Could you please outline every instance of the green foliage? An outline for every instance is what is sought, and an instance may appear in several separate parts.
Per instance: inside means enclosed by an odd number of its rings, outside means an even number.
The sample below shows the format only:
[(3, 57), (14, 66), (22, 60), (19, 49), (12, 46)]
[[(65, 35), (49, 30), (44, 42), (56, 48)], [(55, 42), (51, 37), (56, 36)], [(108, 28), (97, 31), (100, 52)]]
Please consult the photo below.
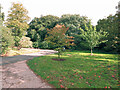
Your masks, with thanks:
[[(87, 17), (74, 14), (75, 15), (66, 14), (64, 15), (62, 15), (61, 18), (59, 18), (55, 16), (50, 15), (39, 17), (41, 18), (35, 18), (31, 21), (29, 25), (30, 25), (29, 29), (26, 31), (28, 31), (28, 35), (26, 36), (30, 37), (33, 42), (36, 42), (39, 38), (41, 43), (42, 42), (43, 42), (45, 38), (46, 35), (48, 34), (47, 29), (48, 27), (48, 29), (52, 28), (58, 23), (63, 25), (63, 24), (67, 27), (69, 27), (69, 31), (68, 29), (67, 32), (65, 34), (67, 35), (74, 36), (75, 34), (80, 35), (81, 33), (82, 32), (78, 29), (81, 27), (84, 31), (85, 29), (85, 25), (88, 25), (89, 19)], [(78, 39), (75, 37), (74, 40), (75, 40), (76, 48), (80, 47), (78, 42), (77, 41), (81, 39), (76, 40)], [(53, 43), (49, 42), (49, 44), (50, 48), (54, 48), (55, 47)]]
[(48, 47), (48, 42), (47, 41), (43, 41), (41, 44), (40, 48), (46, 49), (50, 47)]
[(11, 32), (7, 27), (1, 26), (0, 25), (1, 31), (2, 33), (0, 37), (0, 40), (1, 44), (0, 42), (1, 49), (0, 53), (3, 54), (7, 52), (7, 50), (9, 47), (13, 47), (14, 45), (14, 38), (11, 34)]
[(99, 20), (98, 23), (97, 27), (96, 25), (97, 31), (102, 30), (108, 33), (109, 35), (105, 38), (104, 39), (104, 40), (108, 40), (107, 41), (104, 46), (102, 46), (102, 45), (101, 43), (100, 47), (104, 47), (104, 48), (107, 52), (108, 51), (114, 52), (112, 51), (117, 52), (118, 50), (119, 47), (120, 49), (120, 44), (119, 39), (120, 41), (119, 27), (118, 28), (119, 22), (118, 15), (117, 14), (115, 15), (109, 15), (107, 18)]
[(102, 31), (97, 32), (96, 29), (96, 27), (92, 26), (90, 22), (89, 27), (86, 27), (86, 30), (88, 31), (84, 31), (84, 30), (80, 28), (80, 29), (82, 32), (81, 36), (83, 39), (85, 43), (83, 43), (91, 49), (91, 56), (92, 54), (92, 49), (101, 43), (107, 42), (105, 40), (103, 41), (99, 41), (107, 35), (107, 33)]
[[(28, 12), (23, 6), (21, 3), (13, 3), (11, 8), (10, 9), (9, 13), (8, 11), (8, 16), (6, 24), (6, 26), (12, 30), (12, 35), (15, 36), (16, 39), (16, 36), (20, 38), (20, 40), (22, 36), (26, 35), (26, 31), (28, 27), (29, 27), (27, 23), (29, 20), (30, 19), (27, 14), (28, 14)], [(19, 41), (17, 37), (17, 41), (15, 38), (15, 45), (17, 45), (18, 41)]]
[(63, 24), (67, 27), (69, 27), (69, 30), (65, 33), (68, 34), (70, 36), (74, 34), (81, 34), (80, 29), (79, 31), (80, 26), (84, 31), (85, 29), (85, 25), (86, 23), (86, 26), (89, 21), (89, 19), (87, 17), (78, 15), (76, 14), (65, 14), (61, 16), (59, 23)]
[(19, 45), (20, 37), (18, 36), (14, 36), (15, 46), (17, 46), (17, 48), (20, 44)]
[(38, 48), (38, 42), (33, 42), (33, 46), (34, 48)]
[(14, 39), (12, 35), (11, 34), (11, 30), (4, 26), (3, 25), (3, 17), (4, 17), (2, 13), (1, 12), (1, 8), (2, 8), (0, 3), (0, 45), (1, 49), (0, 50), (0, 54), (2, 54), (6, 53), (8, 48), (13, 46), (14, 44)]
[(90, 25), (89, 24), (90, 18), (89, 20), (86, 16), (82, 16), (75, 14), (65, 14), (61, 16), (59, 23), (63, 24), (67, 27), (69, 27), (69, 29), (66, 33), (66, 35), (73, 36), (74, 38), (74, 40), (75, 46), (72, 46), (72, 48), (76, 49), (83, 48), (81, 49), (85, 48), (87, 47), (84, 47), (84, 45), (82, 45), (83, 41), (81, 37), (77, 36), (81, 34), (81, 32), (80, 28), (86, 31), (86, 26)]
[(39, 18), (36, 18), (36, 17), (29, 23), (29, 27), (30, 26), (28, 30), (27, 29), (28, 35), (26, 36), (30, 37), (33, 42), (35, 42), (39, 40), (39, 42), (45, 41), (44, 40), (44, 39), (47, 33), (47, 27), (49, 29), (54, 27), (58, 21), (59, 19), (60, 18), (55, 16), (49, 15), (45, 16), (43, 16)]
[(32, 40), (31, 42), (29, 37), (27, 37), (23, 36), (19, 42), (19, 46), (23, 48), (31, 48), (32, 46)]

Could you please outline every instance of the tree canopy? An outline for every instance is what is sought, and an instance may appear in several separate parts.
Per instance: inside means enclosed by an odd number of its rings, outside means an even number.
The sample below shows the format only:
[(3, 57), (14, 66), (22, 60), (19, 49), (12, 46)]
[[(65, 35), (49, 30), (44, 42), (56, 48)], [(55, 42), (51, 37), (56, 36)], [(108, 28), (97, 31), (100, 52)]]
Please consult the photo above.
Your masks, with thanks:
[(9, 48), (7, 47), (12, 47), (14, 44), (14, 40), (12, 35), (10, 34), (12, 34), (10, 30), (11, 29), (6, 28), (8, 27), (3, 26), (3, 22), (4, 18), (3, 20), (4, 17), (1, 11), (1, 7), (2, 8), (0, 3), (0, 47), (1, 47), (0, 51), (1, 49), (0, 54), (6, 53), (8, 51), (5, 51)]
[(95, 27), (97, 27), (97, 31), (102, 30), (108, 33), (108, 36), (104, 38), (104, 39), (108, 40), (103, 47), (105, 47), (103, 48), (107, 51), (117, 52), (118, 44), (119, 40), (118, 42), (119, 38), (118, 35), (119, 35), (118, 31), (119, 33), (119, 27), (118, 29), (119, 21), (117, 13), (116, 15), (109, 15), (107, 18), (99, 20), (98, 23), (99, 24)]
[(57, 48), (59, 55), (61, 50), (64, 46), (66, 46), (74, 45), (74, 43), (73, 43), (71, 38), (70, 37), (65, 35), (66, 31), (70, 28), (67, 28), (63, 25), (58, 25), (58, 24), (52, 29), (47, 29), (48, 33), (48, 34), (45, 39), (47, 41), (49, 41), (47, 42), (52, 44), (53, 47), (54, 45), (54, 48)]
[(15, 40), (16, 38), (18, 39), (16, 40), (15, 41), (16, 46), (17, 45), (22, 36), (26, 35), (26, 31), (28, 27), (29, 27), (27, 23), (30, 19), (28, 15), (27, 16), (28, 12), (23, 6), (21, 3), (12, 3), (12, 8), (11, 6), (9, 13), (8, 11), (8, 16), (6, 24), (6, 26), (12, 30), (12, 35), (15, 36)]
[(45, 36), (47, 33), (47, 27), (49, 29), (54, 27), (58, 21), (59, 19), (59, 17), (50, 15), (46, 15), (48, 16), (43, 16), (39, 18), (36, 17), (29, 23), (29, 27), (30, 26), (28, 30), (27, 29), (28, 35), (26, 36), (29, 36), (33, 42), (35, 42), (39, 39), (41, 40), (39, 41), (44, 41)]
[(92, 49), (94, 49), (94, 47), (95, 47), (101, 43), (105, 42), (105, 40), (103, 41), (100, 40), (107, 35), (107, 33), (102, 31), (97, 32), (96, 29), (96, 27), (91, 25), (90, 23), (88, 28), (87, 26), (86, 29), (88, 31), (84, 31), (84, 30), (80, 28), (82, 32), (81, 37), (83, 38), (84, 42), (84, 44), (90, 48), (91, 50), (91, 56), (92, 54)]

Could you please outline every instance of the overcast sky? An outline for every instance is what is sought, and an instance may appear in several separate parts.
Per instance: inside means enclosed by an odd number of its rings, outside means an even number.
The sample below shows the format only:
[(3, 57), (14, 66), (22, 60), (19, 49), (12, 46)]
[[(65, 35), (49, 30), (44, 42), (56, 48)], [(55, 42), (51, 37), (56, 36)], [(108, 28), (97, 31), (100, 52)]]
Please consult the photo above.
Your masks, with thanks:
[(21, 2), (26, 9), (28, 10), (29, 14), (27, 14), (31, 17), (31, 21), (34, 17), (40, 17), (41, 15), (45, 16), (46, 15), (52, 15), (59, 16), (59, 17), (64, 14), (80, 14), (80, 16), (86, 16), (90, 19), (92, 19), (93, 25), (96, 25), (98, 20), (106, 17), (111, 14), (113, 14), (113, 16), (116, 12), (118, 10), (114, 8), (118, 5), (118, 3), (120, 0), (0, 0), (0, 2), (3, 8), (3, 10), (2, 10), (5, 14), (6, 17), (8, 13), (7, 13), (11, 6), (12, 2)]

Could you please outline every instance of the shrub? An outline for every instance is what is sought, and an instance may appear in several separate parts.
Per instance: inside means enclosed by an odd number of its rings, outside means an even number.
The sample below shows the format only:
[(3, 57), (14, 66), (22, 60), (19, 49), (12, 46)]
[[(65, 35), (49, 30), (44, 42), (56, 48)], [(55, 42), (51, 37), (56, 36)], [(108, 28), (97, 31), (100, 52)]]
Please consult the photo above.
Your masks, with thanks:
[(39, 48), (41, 48), (45, 49), (49, 48), (48, 43), (47, 41), (42, 41), (44, 42), (39, 42)]
[(17, 46), (17, 47), (21, 44), (19, 43), (21, 39), (19, 38), (21, 37), (15, 36), (14, 35), (15, 46)]
[(32, 46), (32, 40), (31, 42), (29, 37), (27, 37), (23, 36), (20, 41), (20, 43), (19, 41), (20, 47), (27, 48), (33, 47)]
[(33, 46), (34, 48), (38, 48), (38, 42), (33, 42)]

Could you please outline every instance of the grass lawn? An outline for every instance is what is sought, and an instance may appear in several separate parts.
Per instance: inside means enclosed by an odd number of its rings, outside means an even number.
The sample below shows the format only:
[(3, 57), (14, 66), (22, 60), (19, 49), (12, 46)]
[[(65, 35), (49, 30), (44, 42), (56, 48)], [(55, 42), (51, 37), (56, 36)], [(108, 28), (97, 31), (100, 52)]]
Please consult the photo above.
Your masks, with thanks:
[(63, 88), (61, 87), (68, 88), (107, 88), (118, 88), (118, 55), (112, 54), (94, 53), (94, 56), (90, 56), (90, 53), (87, 51), (71, 51), (73, 52), (68, 51), (63, 53), (62, 58), (67, 59), (64, 61), (55, 61), (51, 59), (53, 58), (57, 58), (57, 54), (54, 54), (45, 56), (37, 57), (32, 60), (29, 60), (27, 63), (30, 68), (39, 76), (50, 84), (56, 87), (57, 88)]

